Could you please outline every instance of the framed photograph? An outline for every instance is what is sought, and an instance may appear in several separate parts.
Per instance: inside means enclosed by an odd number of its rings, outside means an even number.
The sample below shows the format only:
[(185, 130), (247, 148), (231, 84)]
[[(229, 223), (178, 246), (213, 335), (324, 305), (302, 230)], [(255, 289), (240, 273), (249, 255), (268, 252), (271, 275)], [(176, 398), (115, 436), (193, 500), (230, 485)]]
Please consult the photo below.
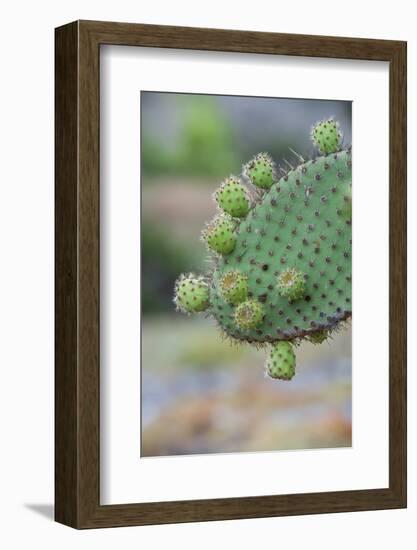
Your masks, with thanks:
[(406, 507), (406, 42), (86, 21), (76, 21), (56, 30), (56, 521), (78, 529), (399, 508)]

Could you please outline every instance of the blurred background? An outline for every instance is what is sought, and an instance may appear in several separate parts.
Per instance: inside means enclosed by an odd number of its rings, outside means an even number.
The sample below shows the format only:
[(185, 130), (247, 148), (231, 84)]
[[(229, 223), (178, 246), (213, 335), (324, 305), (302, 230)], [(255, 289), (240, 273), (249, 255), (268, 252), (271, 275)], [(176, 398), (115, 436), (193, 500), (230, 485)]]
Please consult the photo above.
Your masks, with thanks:
[(238, 346), (222, 341), (213, 321), (198, 316), (188, 317), (175, 311), (172, 299), (175, 280), (181, 272), (205, 272), (207, 251), (199, 239), (201, 229), (216, 211), (211, 196), (223, 178), (233, 173), (239, 175), (242, 165), (258, 152), (268, 151), (277, 163), (295, 162), (289, 146), (307, 159), (314, 154), (309, 138), (310, 127), (318, 120), (332, 115), (340, 122), (345, 145), (351, 144), (351, 102), (141, 92), (141, 182), (142, 276), (141, 417), (142, 421), (141, 456), (149, 456), (338, 447), (351, 446), (351, 332), (349, 327), (335, 336), (331, 342), (316, 346), (306, 343), (297, 349), (297, 373), (291, 382), (274, 381), (264, 377), (265, 353), (245, 344)]

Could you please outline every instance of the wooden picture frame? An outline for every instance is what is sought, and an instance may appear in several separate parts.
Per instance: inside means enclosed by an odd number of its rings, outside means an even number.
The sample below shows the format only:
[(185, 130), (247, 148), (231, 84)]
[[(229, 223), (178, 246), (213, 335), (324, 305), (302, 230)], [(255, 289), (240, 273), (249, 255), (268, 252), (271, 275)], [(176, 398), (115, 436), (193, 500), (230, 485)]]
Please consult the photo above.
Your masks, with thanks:
[[(56, 486), (55, 517), (57, 521), (75, 528), (92, 528), (277, 516), (401, 508), (406, 506), (406, 42), (331, 37), (86, 21), (77, 21), (56, 29), (56, 331), (55, 412)], [(390, 109), (389, 272), (389, 488), (378, 489), (201, 500), (101, 505), (99, 492), (100, 482), (99, 452), (100, 438), (99, 269), (99, 66), (100, 46), (107, 44), (282, 55), (380, 61), (389, 62)]]

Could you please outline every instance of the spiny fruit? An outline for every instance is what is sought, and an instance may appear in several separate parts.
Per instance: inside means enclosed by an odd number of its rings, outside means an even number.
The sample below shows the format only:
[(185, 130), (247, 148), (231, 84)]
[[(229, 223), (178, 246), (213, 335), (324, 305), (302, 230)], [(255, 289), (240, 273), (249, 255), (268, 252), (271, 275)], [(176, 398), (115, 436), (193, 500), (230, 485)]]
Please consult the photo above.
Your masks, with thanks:
[(225, 301), (231, 304), (235, 305), (247, 299), (248, 293), (247, 277), (238, 270), (231, 270), (223, 274), (219, 282), (220, 290)]
[(277, 278), (277, 283), (278, 291), (281, 296), (286, 297), (290, 300), (293, 301), (301, 299), (305, 293), (305, 285), (304, 274), (296, 268), (287, 268), (280, 273)]
[(202, 233), (202, 238), (210, 249), (215, 252), (226, 255), (231, 253), (235, 247), (236, 241), (235, 228), (235, 224), (232, 219), (227, 216), (220, 214), (213, 219)]
[[(203, 233), (203, 239), (215, 254), (212, 272), (206, 278), (209, 296), (201, 300), (208, 314), (216, 320), (223, 333), (233, 339), (257, 345), (276, 345), (287, 342), (297, 344), (303, 340), (320, 344), (351, 317), (351, 267), (352, 235), (351, 221), (352, 195), (351, 187), (352, 161), (350, 147), (342, 150), (337, 121), (330, 119), (316, 124), (312, 135), (315, 145), (325, 154), (311, 160), (305, 160), (296, 153), (299, 164), (277, 179), (273, 162), (265, 152), (256, 156), (242, 168), (245, 178), (264, 192), (256, 193), (248, 211), (231, 209), (232, 203), (223, 200), (222, 188), (229, 186), (235, 197), (247, 197), (242, 182), (234, 178), (225, 181), (216, 195), (219, 213)], [(178, 286), (176, 302), (186, 311), (190, 311), (190, 301), (186, 302)]]
[(244, 166), (243, 172), (251, 181), (255, 186), (265, 190), (270, 189), (274, 181), (274, 164), (270, 156), (266, 153), (259, 153), (250, 161)]
[(314, 143), (321, 153), (327, 154), (340, 150), (342, 135), (339, 129), (339, 124), (334, 120), (332, 118), (318, 122), (312, 129), (311, 135)]
[(191, 273), (187, 275), (181, 275), (177, 281), (175, 287), (175, 296), (174, 300), (178, 308), (179, 309), (184, 312), (198, 312), (203, 311), (209, 306), (209, 287), (202, 277), (197, 277)]
[(293, 347), (289, 342), (281, 341), (274, 345), (271, 350), (266, 362), (266, 373), (270, 378), (284, 380), (291, 380), (295, 373), (295, 366), (296, 362)]
[(263, 313), (263, 308), (260, 302), (254, 299), (248, 299), (237, 306), (234, 313), (234, 320), (237, 326), (243, 331), (257, 327), (262, 321)]
[(246, 190), (240, 182), (240, 180), (234, 176), (230, 176), (229, 178), (225, 179), (215, 194), (215, 199), (218, 205), (222, 210), (230, 215), (230, 216), (240, 218), (246, 216), (249, 210), (249, 201)]

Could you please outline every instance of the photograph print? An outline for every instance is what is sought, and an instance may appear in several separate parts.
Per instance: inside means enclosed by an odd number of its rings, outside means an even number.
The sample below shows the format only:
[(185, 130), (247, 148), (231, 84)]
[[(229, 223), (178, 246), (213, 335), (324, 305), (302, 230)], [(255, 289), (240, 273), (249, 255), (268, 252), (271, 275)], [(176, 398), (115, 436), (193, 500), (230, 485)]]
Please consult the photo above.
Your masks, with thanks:
[(348, 101), (192, 94), (142, 90), (140, 97), (141, 125), (141, 366), (141, 410), (140, 457), (148, 457), (227, 453), (342, 448), (352, 445), (352, 355), (351, 350), (352, 278), (352, 103)]

